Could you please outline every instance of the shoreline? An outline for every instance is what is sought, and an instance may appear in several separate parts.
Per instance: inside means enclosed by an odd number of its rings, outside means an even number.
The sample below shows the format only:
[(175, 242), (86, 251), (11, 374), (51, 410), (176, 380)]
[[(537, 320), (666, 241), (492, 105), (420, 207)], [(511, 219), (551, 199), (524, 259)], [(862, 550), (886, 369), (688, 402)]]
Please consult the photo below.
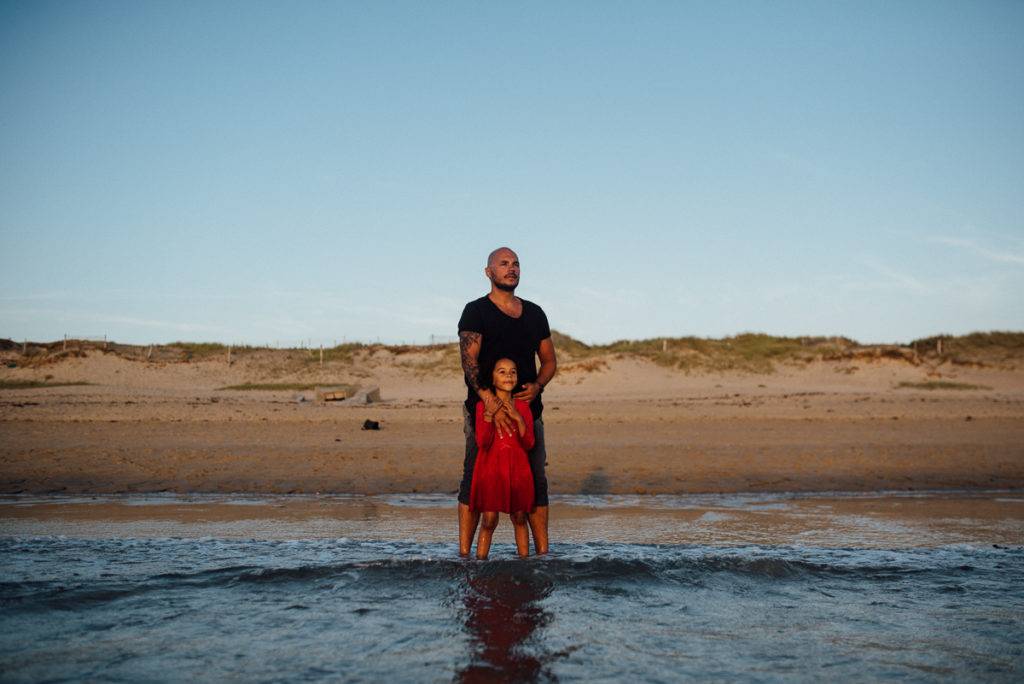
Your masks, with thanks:
[[(812, 493), (663, 496), (553, 497), (550, 528), (554, 543), (697, 544), (713, 546), (797, 546), (843, 548), (932, 548), (952, 545), (991, 546), (1024, 546), (1024, 493), (1011, 491), (963, 492)], [(198, 494), (182, 496), (161, 494), (134, 496), (60, 497), (17, 496), (0, 497), (0, 537), (62, 537), (88, 539), (131, 538), (203, 538), (259, 540), (336, 539), (455, 544), (456, 528), (453, 500), (438, 495), (342, 496), (321, 495), (241, 496)], [(511, 528), (504, 516), (495, 537), (496, 543), (511, 543)]]

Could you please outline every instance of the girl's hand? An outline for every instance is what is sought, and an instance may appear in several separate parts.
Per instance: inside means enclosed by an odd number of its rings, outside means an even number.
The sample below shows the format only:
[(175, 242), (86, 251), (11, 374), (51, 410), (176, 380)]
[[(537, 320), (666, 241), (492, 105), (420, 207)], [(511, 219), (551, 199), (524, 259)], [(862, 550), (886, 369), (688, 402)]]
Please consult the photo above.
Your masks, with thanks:
[(513, 400), (503, 401), (503, 408), (508, 412), (509, 416), (516, 420), (521, 419), (520, 415), (516, 408)]
[(524, 434), (526, 429), (525, 420), (519, 412), (515, 408), (513, 402), (509, 402), (504, 405), (510, 417), (515, 421), (520, 437)]

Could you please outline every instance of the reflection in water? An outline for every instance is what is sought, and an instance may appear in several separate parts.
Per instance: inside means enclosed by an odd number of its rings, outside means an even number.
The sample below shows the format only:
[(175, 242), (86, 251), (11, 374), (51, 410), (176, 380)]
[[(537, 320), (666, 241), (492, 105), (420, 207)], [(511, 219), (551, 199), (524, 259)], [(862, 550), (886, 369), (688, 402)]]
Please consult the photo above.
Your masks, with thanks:
[(471, 570), (463, 599), (466, 627), (471, 637), (473, 652), (470, 663), (457, 674), (457, 681), (466, 683), (504, 681), (527, 682), (543, 679), (554, 681), (554, 677), (543, 669), (548, 659), (541, 645), (542, 633), (534, 634), (552, 618), (538, 603), (552, 592), (552, 580), (535, 572), (531, 563), (492, 561)]

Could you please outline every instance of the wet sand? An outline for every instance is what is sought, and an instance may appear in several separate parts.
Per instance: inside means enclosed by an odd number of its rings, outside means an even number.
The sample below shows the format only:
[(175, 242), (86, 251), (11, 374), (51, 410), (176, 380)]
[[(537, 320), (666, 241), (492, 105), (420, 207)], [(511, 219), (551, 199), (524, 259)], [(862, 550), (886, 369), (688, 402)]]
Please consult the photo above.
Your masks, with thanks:
[[(661, 400), (583, 401), (550, 399), (545, 415), (551, 492), (559, 494), (668, 494), (754, 491), (872, 491), (902, 489), (1024, 488), (1024, 410), (1016, 399), (988, 396), (839, 393), (810, 396), (759, 396), (749, 391), (738, 396), (685, 396)], [(398, 400), (368, 408), (299, 405), (280, 396), (157, 397), (126, 406), (116, 398), (85, 388), (0, 412), (0, 493), (236, 492), (265, 493), (452, 493), (461, 475), (463, 440), (460, 404), (451, 402), (422, 405)], [(380, 431), (360, 430), (365, 419), (380, 421)]]
[[(911, 494), (895, 492), (869, 495), (795, 494), (656, 496), (558, 496), (552, 503), (552, 535), (554, 542), (598, 542), (724, 545), (782, 545), (842, 548), (907, 548), (965, 544), (979, 546), (1024, 544), (1024, 495), (1011, 492), (932, 492)], [(80, 538), (134, 538), (163, 537), (279, 540), (285, 539), (346, 538), (351, 540), (436, 542), (455, 541), (454, 505), (449, 497), (428, 495), (356, 496), (287, 496), (253, 497), (207, 495), (96, 497), (5, 497), (0, 500), (0, 536), (64, 536)], [(511, 542), (511, 527), (506, 521), (498, 527), (496, 543)]]

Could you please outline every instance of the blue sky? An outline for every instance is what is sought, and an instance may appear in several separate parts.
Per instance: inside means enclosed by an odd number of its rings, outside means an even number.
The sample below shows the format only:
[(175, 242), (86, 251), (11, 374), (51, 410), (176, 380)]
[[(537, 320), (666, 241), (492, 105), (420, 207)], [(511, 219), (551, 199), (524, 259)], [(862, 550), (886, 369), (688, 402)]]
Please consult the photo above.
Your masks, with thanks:
[(865, 342), (905, 341), (930, 334), (1024, 327), (1024, 2), (748, 2), (722, 3), (0, 2), (0, 337), (39, 339), (101, 335), (131, 343), (202, 340), (260, 344), (352, 340), (427, 341), (431, 335), (453, 335), (463, 303), (486, 292), (483, 258), (497, 244), (515, 247), (524, 265), (520, 295), (543, 305), (553, 326), (588, 342), (667, 335), (721, 336), (746, 331), (850, 336)]

